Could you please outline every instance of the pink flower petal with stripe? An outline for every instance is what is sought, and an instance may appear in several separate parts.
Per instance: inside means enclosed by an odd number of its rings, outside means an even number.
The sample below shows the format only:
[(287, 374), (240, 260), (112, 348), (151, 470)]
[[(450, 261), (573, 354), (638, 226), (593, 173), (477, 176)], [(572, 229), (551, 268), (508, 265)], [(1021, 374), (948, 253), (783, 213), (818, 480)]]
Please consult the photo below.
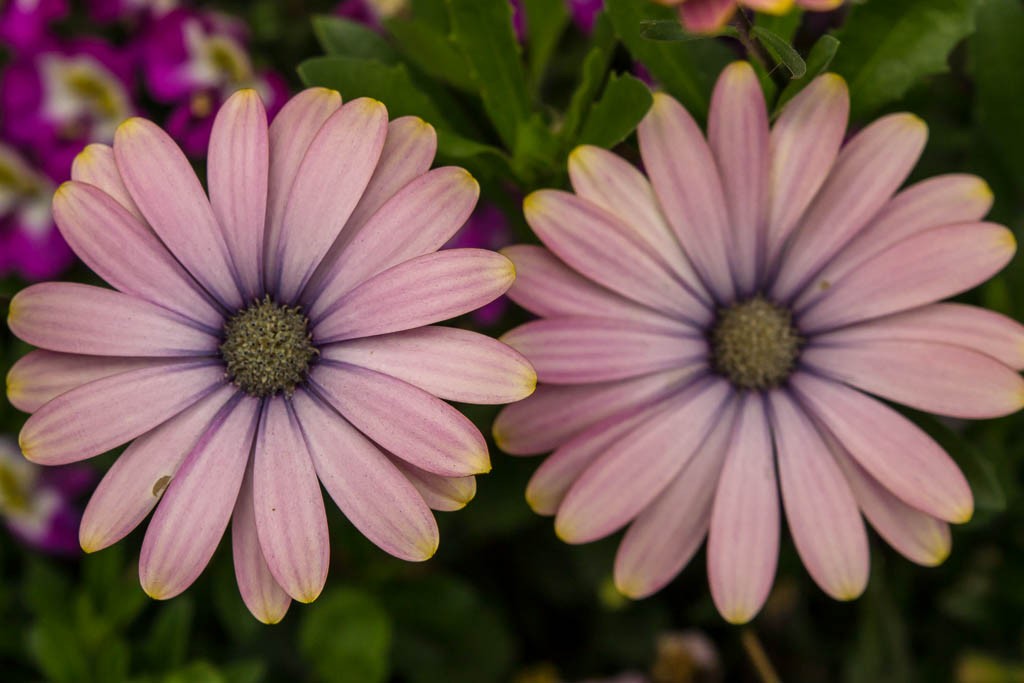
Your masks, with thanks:
[(161, 361), (150, 358), (75, 355), (41, 350), (36, 350), (20, 358), (11, 368), (6, 377), (7, 397), (13, 406), (26, 413), (33, 413), (58, 396), (95, 380), (128, 371), (177, 361), (173, 359)]

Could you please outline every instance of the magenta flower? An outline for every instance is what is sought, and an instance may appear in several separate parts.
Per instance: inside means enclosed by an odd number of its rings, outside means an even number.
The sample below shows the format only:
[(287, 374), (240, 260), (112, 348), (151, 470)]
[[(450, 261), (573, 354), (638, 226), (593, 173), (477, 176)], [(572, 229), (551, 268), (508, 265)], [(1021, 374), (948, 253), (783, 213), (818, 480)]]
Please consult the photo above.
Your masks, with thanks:
[(178, 0), (89, 0), (88, 7), (90, 16), (99, 23), (110, 23), (120, 21), (135, 21), (145, 18), (158, 18), (176, 8), (179, 4)]
[(752, 10), (772, 14), (784, 14), (792, 10), (795, 5), (810, 11), (829, 11), (841, 6), (844, 0), (653, 0), (661, 4), (678, 7), (681, 22), (688, 30), (696, 32), (715, 32), (727, 24), (739, 6), (743, 6)]
[(36, 48), (41, 40), (47, 36), (50, 24), (67, 16), (68, 12), (68, 4), (66, 0), (7, 0), (0, 9), (0, 42), (16, 51), (31, 50)]
[(95, 476), (87, 466), (73, 465), (45, 470), (25, 460), (18, 451), (13, 440), (7, 437), (0, 437), (0, 512), (8, 529), (25, 544), (40, 551), (57, 555), (74, 555), (80, 552), (77, 533), (81, 512), (75, 501), (95, 482)]
[(659, 93), (639, 130), (640, 151), (651, 181), (623, 159), (591, 146), (572, 153), (569, 170), (575, 194), (542, 190), (525, 199), (526, 219), (547, 247), (517, 246), (505, 250), (519, 272), (509, 297), (542, 318), (513, 329), (503, 339), (533, 362), (542, 383), (535, 395), (502, 411), (494, 427), (496, 442), (513, 455), (555, 452), (537, 470), (527, 489), (528, 502), (541, 514), (556, 514), (555, 530), (567, 543), (588, 543), (631, 524), (618, 549), (614, 582), (625, 595), (639, 598), (657, 591), (679, 573), (708, 535), (708, 572), (713, 600), (728, 621), (745, 622), (758, 613), (773, 582), (780, 534), (779, 493), (797, 551), (816, 584), (836, 599), (855, 599), (868, 579), (868, 543), (861, 513), (898, 552), (923, 565), (938, 564), (950, 551), (949, 523), (964, 523), (972, 516), (972, 492), (953, 460), (919, 427), (867, 393), (925, 411), (962, 418), (986, 418), (1014, 413), (1024, 400), (1024, 327), (978, 307), (937, 302), (981, 283), (1006, 265), (1016, 250), (1012, 234), (1002, 226), (981, 222), (993, 199), (984, 181), (972, 176), (948, 174), (900, 190), (926, 143), (926, 125), (912, 114), (880, 118), (843, 145), (849, 106), (847, 87), (838, 75), (822, 75), (787, 105), (772, 128), (753, 68), (741, 61), (724, 70), (713, 95), (707, 140), (690, 115), (673, 98)]
[(335, 8), (335, 14), (346, 17), (352, 20), (379, 28), (382, 20), (393, 17), (409, 9), (409, 0), (342, 0)]
[(282, 619), (291, 599), (315, 600), (326, 579), (329, 554), (327, 524), (318, 478), (356, 528), (384, 550), (406, 560), (425, 560), (437, 549), (438, 529), (430, 510), (457, 510), (473, 497), (476, 475), (490, 469), (485, 440), (469, 420), (442, 399), (480, 403), (516, 401), (532, 392), (536, 375), (521, 355), (489, 337), (433, 324), (471, 311), (504, 293), (515, 277), (510, 261), (496, 252), (474, 249), (437, 251), (468, 218), (478, 197), (478, 185), (466, 171), (452, 167), (429, 170), (437, 146), (433, 128), (416, 117), (389, 120), (381, 102), (360, 98), (342, 106), (338, 92), (311, 88), (291, 100), (267, 130), (265, 108), (254, 90), (232, 95), (216, 117), (208, 155), (209, 200), (184, 155), (167, 134), (148, 121), (132, 118), (119, 128), (112, 147), (89, 146), (54, 199), (56, 221), (77, 255), (116, 290), (69, 283), (45, 283), (22, 290), (10, 303), (9, 326), (17, 336), (41, 348), (17, 362), (8, 375), (8, 396), (15, 406), (32, 414), (19, 436), (23, 454), (40, 465), (76, 462), (132, 441), (100, 483), (85, 512), (80, 534), (81, 546), (92, 553), (121, 539), (158, 504), (143, 541), (139, 570), (143, 589), (158, 600), (178, 595), (198, 577), (213, 553), (230, 520), (239, 590), (253, 614), (267, 623)]
[(58, 275), (73, 262), (73, 255), (54, 224), (50, 204), (54, 183), (42, 172), (34, 168), (14, 149), (0, 142), (0, 277), (13, 273), (29, 281), (45, 279)]
[[(510, 244), (511, 237), (507, 219), (502, 211), (492, 204), (480, 204), (462, 228), (443, 247), (448, 248), (467, 248), (500, 249)], [(488, 326), (496, 324), (503, 316), (508, 307), (508, 299), (504, 295), (473, 312), (473, 319), (481, 325)]]

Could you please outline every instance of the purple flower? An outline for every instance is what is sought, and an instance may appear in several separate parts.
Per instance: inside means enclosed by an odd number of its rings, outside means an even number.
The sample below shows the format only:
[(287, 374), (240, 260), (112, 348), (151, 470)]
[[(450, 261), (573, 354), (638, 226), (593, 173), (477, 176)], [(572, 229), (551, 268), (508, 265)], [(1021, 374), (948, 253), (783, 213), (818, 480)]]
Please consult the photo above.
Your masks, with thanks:
[(982, 220), (993, 200), (986, 183), (973, 175), (943, 175), (900, 190), (925, 146), (928, 127), (910, 113), (884, 116), (844, 143), (849, 107), (847, 84), (833, 73), (819, 77), (787, 105), (770, 129), (763, 93), (751, 65), (741, 61), (725, 69), (713, 93), (707, 137), (678, 102), (661, 93), (637, 132), (648, 177), (609, 151), (583, 146), (570, 155), (569, 173), (576, 194), (542, 190), (524, 200), (526, 219), (548, 248), (522, 245), (506, 249), (520, 276), (508, 295), (542, 319), (515, 328), (503, 339), (533, 362), (542, 384), (532, 397), (504, 409), (493, 426), (497, 444), (514, 455), (553, 452), (530, 481), (526, 497), (537, 512), (556, 515), (555, 532), (569, 543), (587, 543), (630, 525), (620, 545), (613, 574), (620, 592), (639, 599), (662, 588), (688, 563), (706, 537), (710, 592), (723, 617), (743, 623), (758, 613), (774, 580), (781, 527), (779, 496), (798, 553), (812, 578), (829, 595), (845, 601), (859, 596), (868, 580), (869, 548), (862, 514), (887, 542), (912, 561), (934, 566), (950, 553), (950, 524), (969, 521), (974, 507), (968, 483), (950, 456), (914, 423), (870, 395), (958, 419), (1012, 414), (1024, 404), (1024, 326), (978, 307), (938, 302), (982, 283), (1004, 267), (1016, 251), (1012, 232)]
[(58, 555), (74, 555), (80, 552), (77, 529), (81, 518), (81, 512), (74, 502), (95, 482), (95, 476), (89, 467), (74, 465), (50, 469), (44, 469), (24, 459), (12, 439), (0, 436), (0, 515), (8, 529), (25, 544), (35, 549)]
[(72, 181), (61, 186), (54, 199), (55, 219), (77, 255), (117, 290), (70, 283), (44, 283), (20, 291), (10, 303), (9, 326), (18, 337), (41, 348), (18, 361), (7, 376), (10, 403), (32, 414), (18, 438), (25, 457), (41, 464), (74, 463), (132, 441), (100, 483), (85, 512), (79, 538), (86, 551), (100, 550), (125, 536), (154, 509), (140, 557), (140, 582), (158, 600), (178, 595), (203, 571), (230, 521), (239, 591), (254, 615), (266, 622), (280, 621), (292, 600), (315, 600), (326, 580), (330, 546), (320, 481), (354, 525), (382, 549), (405, 560), (426, 560), (438, 548), (438, 530), (431, 510), (458, 510), (475, 495), (475, 475), (490, 470), (486, 441), (473, 424), (444, 400), (502, 404), (531, 394), (537, 377), (523, 356), (490, 337), (433, 324), (471, 311), (504, 293), (515, 277), (511, 262), (500, 254), (480, 249), (437, 250), (466, 222), (478, 198), (479, 186), (466, 171), (450, 166), (429, 171), (437, 147), (434, 128), (414, 116), (389, 122), (384, 104), (365, 98), (342, 104), (338, 92), (315, 87), (291, 99), (268, 129), (264, 105), (253, 89), (229, 97), (214, 123), (208, 158), (209, 199), (175, 141), (151, 122), (131, 118), (118, 129), (113, 146), (91, 145), (75, 162)]
[(335, 7), (335, 14), (346, 17), (352, 20), (379, 28), (382, 20), (395, 16), (409, 9), (409, 0), (343, 0)]
[(33, 168), (12, 148), (0, 142), (0, 276), (15, 273), (28, 280), (40, 280), (56, 276), (72, 263), (73, 255), (53, 223), (50, 205), (54, 184), (43, 172)]
[(566, 0), (575, 23), (583, 32), (589, 35), (593, 29), (594, 23), (598, 14), (603, 8), (604, 0)]
[[(507, 220), (503, 212), (492, 204), (480, 204), (466, 223), (445, 246), (445, 248), (479, 248), (497, 250), (509, 245), (511, 237)], [(473, 313), (473, 319), (481, 325), (488, 326), (496, 324), (507, 310), (508, 304), (507, 297), (501, 296)]]
[(0, 41), (18, 52), (33, 49), (46, 37), (50, 23), (66, 17), (68, 11), (67, 0), (7, 0), (0, 11)]
[(180, 3), (176, 0), (89, 0), (88, 7), (90, 16), (99, 23), (111, 23), (121, 21), (136, 21), (143, 18), (158, 18), (176, 8)]

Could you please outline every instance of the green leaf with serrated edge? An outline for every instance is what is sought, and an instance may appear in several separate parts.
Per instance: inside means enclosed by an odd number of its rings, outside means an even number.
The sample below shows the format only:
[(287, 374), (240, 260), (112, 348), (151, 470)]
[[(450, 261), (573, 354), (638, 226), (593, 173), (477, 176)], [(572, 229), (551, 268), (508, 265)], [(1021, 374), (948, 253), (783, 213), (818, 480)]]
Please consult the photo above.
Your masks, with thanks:
[(665, 42), (648, 40), (641, 35), (641, 22), (652, 20), (658, 21), (671, 20), (678, 16), (671, 8), (635, 0), (606, 0), (605, 7), (616, 33), (629, 50), (634, 59), (645, 65), (652, 75), (667, 91), (678, 99), (699, 120), (706, 119), (713, 83), (719, 72), (732, 58), (728, 49), (712, 40), (679, 42)]
[(678, 19), (667, 19), (663, 20), (645, 20), (640, 23), (640, 35), (647, 40), (671, 42), (684, 42), (705, 39), (711, 36), (707, 34), (701, 34), (689, 33), (683, 28)]
[(483, 102), (485, 110), (506, 147), (514, 150), (516, 132), (520, 123), (528, 119), (531, 113), (524, 71), (520, 60), (519, 47), (512, 26), (512, 9), (507, 0), (446, 0), (449, 11), (452, 40), (462, 52), (468, 65), (470, 75)]
[(542, 80), (547, 66), (570, 19), (568, 10), (564, 2), (553, 2), (549, 0), (522, 0), (522, 10), (525, 14), (527, 59), (530, 82), (536, 90)]
[(977, 31), (969, 43), (969, 62), (975, 85), (974, 116), (977, 134), (1001, 165), (1002, 169), (1015, 185), (1018, 198), (1024, 198), (1024, 89), (1024, 77), (1021, 73), (1020, 41), (1024, 31), (1024, 7), (1019, 0), (987, 0), (980, 8), (977, 15)]
[(325, 593), (319, 600), (317, 609), (304, 613), (299, 634), (299, 649), (304, 659), (315, 672), (317, 680), (327, 683), (383, 683), (389, 676), (392, 633), (391, 619), (373, 596), (355, 588), (338, 588)]
[(802, 78), (792, 80), (782, 92), (776, 104), (776, 112), (781, 111), (782, 107), (818, 76), (826, 72), (833, 60), (840, 46), (840, 42), (834, 36), (826, 35), (820, 38), (811, 49), (806, 60), (807, 70)]
[(974, 16), (979, 0), (890, 0), (882, 2), (876, 1), (854, 6), (846, 23), (836, 36), (844, 45), (833, 62), (833, 70), (848, 80), (851, 96), (851, 117), (856, 120), (863, 120), (884, 106), (903, 96), (912, 86), (928, 76), (944, 72), (948, 69), (947, 57), (956, 45), (974, 30)]
[(475, 86), (469, 75), (464, 57), (461, 53), (450, 41), (447, 35), (438, 31), (425, 22), (395, 19), (385, 22), (385, 27), (394, 36), (397, 45), (408, 63), (432, 77), (467, 92), (475, 92)]
[(755, 25), (751, 30), (751, 36), (759, 42), (777, 63), (784, 66), (790, 73), (792, 78), (801, 78), (807, 73), (807, 66), (803, 59), (787, 40), (767, 29)]
[(397, 64), (401, 60), (395, 49), (377, 33), (363, 24), (335, 16), (317, 15), (312, 18), (314, 33), (326, 54), (372, 59), (388, 64)]
[(593, 105), (589, 113), (580, 136), (579, 144), (592, 144), (609, 149), (619, 143), (635, 130), (650, 108), (653, 102), (650, 90), (642, 81), (628, 74), (620, 75), (613, 74), (610, 78), (601, 99)]
[(615, 42), (615, 35), (606, 14), (602, 12), (597, 17), (591, 38), (592, 46), (584, 60), (580, 82), (573, 94), (560, 131), (563, 141), (571, 144), (574, 140), (585, 113), (599, 93), (612, 59)]

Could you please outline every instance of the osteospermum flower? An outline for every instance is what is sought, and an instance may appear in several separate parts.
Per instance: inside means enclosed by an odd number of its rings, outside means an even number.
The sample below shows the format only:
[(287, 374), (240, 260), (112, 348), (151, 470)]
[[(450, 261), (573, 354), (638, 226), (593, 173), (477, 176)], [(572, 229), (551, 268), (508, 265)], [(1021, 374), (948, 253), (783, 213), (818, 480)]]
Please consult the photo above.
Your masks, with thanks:
[(86, 508), (79, 536), (83, 549), (94, 552), (119, 540), (156, 507), (143, 542), (139, 570), (144, 591), (159, 600), (177, 595), (193, 582), (209, 561), (230, 519), (236, 575), (243, 598), (255, 616), (269, 623), (281, 619), (291, 600), (312, 601), (324, 586), (329, 556), (327, 524), (318, 479), (353, 524), (382, 549), (405, 560), (426, 560), (438, 546), (438, 531), (430, 509), (457, 510), (475, 494), (474, 475), (490, 469), (485, 439), (468, 419), (442, 399), (481, 403), (513, 401), (532, 392), (536, 374), (522, 356), (490, 337), (432, 324), (473, 310), (503, 293), (514, 279), (512, 264), (498, 253), (477, 249), (438, 250), (474, 209), (479, 187), (467, 171), (451, 167), (429, 170), (437, 144), (433, 129), (417, 117), (389, 121), (383, 104), (363, 98), (342, 105), (338, 92), (311, 88), (291, 100), (268, 129), (262, 101), (253, 90), (235, 93), (217, 115), (208, 156), (209, 200), (179, 147), (153, 123), (135, 118), (118, 128), (113, 148), (93, 144), (76, 161), (72, 181), (58, 188), (53, 204), (58, 225), (77, 255), (116, 290), (71, 283), (43, 283), (20, 291), (10, 303), (9, 328), (22, 339), (41, 348), (18, 361), (7, 377), (12, 404), (31, 414), (18, 439), (25, 456), (41, 465), (79, 461), (131, 442), (102, 480)]
[(827, 11), (835, 9), (842, 5), (843, 0), (654, 0), (660, 4), (678, 7), (681, 22), (688, 30), (696, 32), (714, 32), (725, 26), (733, 16), (739, 6), (743, 6), (752, 10), (772, 14), (784, 14), (792, 10), (795, 6), (812, 11)]
[(882, 117), (843, 145), (849, 105), (847, 87), (838, 75), (822, 75), (786, 106), (771, 130), (761, 89), (750, 65), (738, 62), (723, 72), (713, 95), (707, 140), (690, 115), (671, 97), (659, 93), (638, 131), (641, 155), (650, 179), (612, 153), (586, 146), (571, 154), (569, 170), (575, 194), (542, 190), (525, 199), (525, 217), (547, 247), (517, 246), (506, 249), (519, 274), (509, 297), (542, 318), (518, 327), (503, 339), (532, 360), (542, 384), (533, 396), (502, 411), (494, 427), (497, 444), (514, 455), (553, 452), (528, 485), (527, 500), (539, 513), (556, 514), (555, 530), (565, 541), (583, 544), (631, 525), (619, 547), (614, 574), (616, 586), (629, 597), (649, 596), (674, 578), (707, 536), (708, 571), (713, 599), (725, 619), (742, 623), (757, 614), (774, 580), (780, 528), (779, 495), (796, 548), (812, 578), (832, 597), (851, 600), (863, 591), (870, 567), (863, 515), (895, 549), (921, 565), (939, 564), (951, 550), (949, 525), (972, 517), (972, 491), (952, 459), (914, 423), (869, 394), (937, 414), (978, 419), (1013, 413), (1024, 401), (1024, 327), (980, 308), (936, 301), (974, 287), (1004, 267), (1016, 250), (1012, 234), (1001, 226), (981, 222), (993, 199), (984, 181), (972, 176), (948, 174), (900, 190), (926, 143), (926, 124), (909, 113)]

